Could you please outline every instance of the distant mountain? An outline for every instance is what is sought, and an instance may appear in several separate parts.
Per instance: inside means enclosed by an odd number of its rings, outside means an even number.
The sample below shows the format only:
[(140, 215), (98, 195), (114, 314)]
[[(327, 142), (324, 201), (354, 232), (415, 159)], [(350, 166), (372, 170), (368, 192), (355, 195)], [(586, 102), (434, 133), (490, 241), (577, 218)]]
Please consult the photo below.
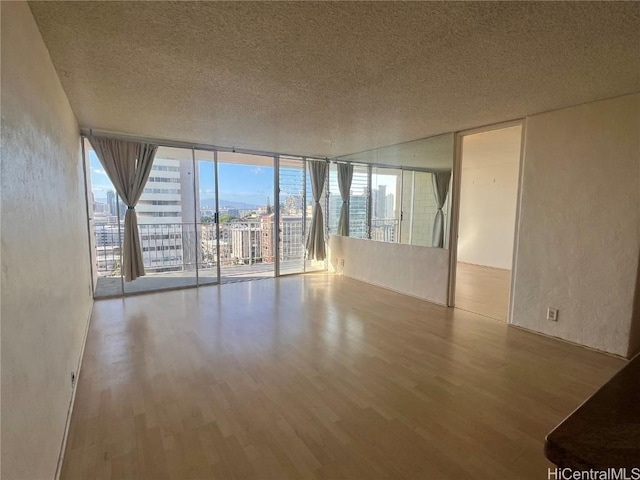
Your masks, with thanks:
[[(222, 210), (222, 208), (251, 209), (256, 209), (260, 207), (258, 205), (241, 202), (221, 199), (219, 201), (219, 206)], [(211, 198), (212, 199), (204, 199), (200, 200), (201, 208), (215, 208), (215, 199)]]

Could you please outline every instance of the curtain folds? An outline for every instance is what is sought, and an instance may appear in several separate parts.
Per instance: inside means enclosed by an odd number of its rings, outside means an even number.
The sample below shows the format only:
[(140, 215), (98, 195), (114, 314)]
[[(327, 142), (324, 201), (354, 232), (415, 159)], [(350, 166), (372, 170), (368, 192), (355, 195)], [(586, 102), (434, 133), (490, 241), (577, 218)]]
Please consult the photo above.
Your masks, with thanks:
[(328, 163), (324, 161), (317, 161), (309, 160), (308, 165), (310, 176), (314, 205), (313, 203), (312, 217), (308, 236), (306, 244), (307, 255), (307, 259), (324, 260), (326, 255), (323, 216), (320, 201), (324, 187), (328, 167)]
[(349, 236), (349, 199), (354, 169), (352, 164), (347, 164), (337, 163), (337, 172), (339, 189), (342, 201), (342, 205), (339, 220), (337, 227), (337, 235)]
[(126, 281), (130, 282), (145, 274), (139, 238), (136, 212), (135, 207), (142, 194), (151, 170), (158, 145), (128, 141), (104, 137), (88, 137), (107, 175), (113, 184), (118, 194), (128, 207), (125, 215), (124, 230), (123, 261), (122, 270)]
[(451, 171), (437, 172), (432, 172), (432, 178), (434, 195), (437, 206), (437, 212), (434, 221), (432, 237), (432, 247), (443, 248), (444, 246), (444, 215), (442, 210), (447, 198), (451, 176)]

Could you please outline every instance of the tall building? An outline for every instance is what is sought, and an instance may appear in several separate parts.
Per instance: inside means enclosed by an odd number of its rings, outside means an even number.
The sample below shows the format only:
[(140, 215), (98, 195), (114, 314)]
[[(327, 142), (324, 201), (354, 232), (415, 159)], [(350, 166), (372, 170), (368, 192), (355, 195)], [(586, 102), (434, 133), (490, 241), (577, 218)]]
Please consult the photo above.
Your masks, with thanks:
[(374, 201), (373, 203), (374, 207), (373, 214), (373, 218), (382, 219), (387, 218), (388, 214), (387, 210), (386, 191), (386, 185), (379, 185), (377, 189), (374, 192)]
[(367, 219), (368, 197), (365, 195), (353, 195), (350, 197), (349, 212), (349, 236), (357, 238), (367, 238)]
[(193, 174), (190, 163), (174, 159), (156, 156), (144, 191), (136, 207), (144, 265), (153, 272), (195, 269), (196, 261), (195, 255), (196, 233), (195, 223), (199, 223), (200, 211), (195, 208), (197, 201), (194, 197)]
[(111, 215), (117, 215), (117, 210), (118, 206), (117, 199), (115, 192), (110, 190), (111, 191), (107, 191), (107, 200), (108, 210)]
[(399, 217), (398, 212), (396, 212), (395, 196), (391, 192), (385, 196), (385, 214), (386, 214), (385, 218), (391, 218), (395, 219)]

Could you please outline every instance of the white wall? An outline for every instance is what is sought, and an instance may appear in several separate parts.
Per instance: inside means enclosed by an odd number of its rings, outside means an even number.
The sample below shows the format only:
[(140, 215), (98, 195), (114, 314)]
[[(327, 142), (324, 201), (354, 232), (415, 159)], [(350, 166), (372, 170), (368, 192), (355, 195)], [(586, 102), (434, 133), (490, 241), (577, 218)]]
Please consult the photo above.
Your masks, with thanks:
[(512, 266), (521, 142), (521, 133), (522, 127), (518, 125), (463, 137), (458, 249), (457, 261), (474, 264), (511, 270)]
[[(447, 303), (447, 290), (449, 259), (449, 250), (434, 248), (392, 243), (338, 236), (331, 236), (329, 242), (329, 259), (330, 267), (346, 276), (443, 305)], [(344, 268), (339, 262), (344, 258)]]
[[(519, 235), (516, 257), (514, 302), (512, 322), (516, 325), (619, 355), (628, 354), (634, 297), (636, 289), (640, 239), (640, 95), (636, 94), (533, 116), (527, 119)], [(556, 324), (545, 319), (547, 306), (559, 308), (559, 320)]]
[(85, 203), (78, 126), (31, 13), (26, 2), (1, 2), (2, 118), (1, 213), (2, 242), (1, 247), (1, 316), (2, 320), (1, 357), (2, 368), (1, 475), (3, 479), (41, 479), (54, 477), (72, 391), (69, 372), (76, 370), (92, 302)]

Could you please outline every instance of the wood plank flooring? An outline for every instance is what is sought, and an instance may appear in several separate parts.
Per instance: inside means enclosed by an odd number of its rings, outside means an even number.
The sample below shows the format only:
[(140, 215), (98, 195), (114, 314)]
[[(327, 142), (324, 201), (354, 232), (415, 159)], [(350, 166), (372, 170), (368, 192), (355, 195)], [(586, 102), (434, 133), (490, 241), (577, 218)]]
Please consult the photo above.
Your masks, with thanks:
[(449, 309), (340, 276), (314, 274), (100, 301), (95, 302), (62, 471), (62, 479), (383, 479), (546, 478), (548, 463), (543, 455), (543, 440), (549, 431), (624, 364), (622, 360), (531, 333), (457, 309)]
[(457, 262), (456, 279), (455, 307), (506, 322), (508, 317), (509, 296), (510, 292), (511, 271), (503, 269)]

